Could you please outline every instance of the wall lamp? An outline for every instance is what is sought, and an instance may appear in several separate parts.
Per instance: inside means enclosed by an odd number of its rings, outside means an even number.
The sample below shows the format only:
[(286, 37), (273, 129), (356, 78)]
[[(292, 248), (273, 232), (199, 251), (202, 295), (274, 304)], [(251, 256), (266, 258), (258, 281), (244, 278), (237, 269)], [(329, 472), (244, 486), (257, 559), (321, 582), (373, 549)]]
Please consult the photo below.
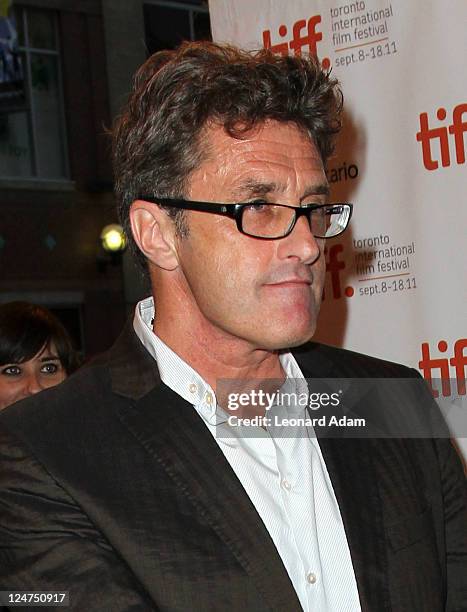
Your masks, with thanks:
[(99, 238), (97, 257), (97, 265), (100, 273), (105, 273), (107, 270), (109, 265), (114, 266), (119, 266), (122, 261), (122, 256), (127, 246), (127, 239), (121, 226), (117, 224), (109, 224), (104, 227), (101, 232)]
[(127, 243), (127, 239), (121, 226), (117, 224), (111, 224), (104, 227), (100, 235), (100, 239), (104, 250), (110, 253), (122, 253), (126, 249)]

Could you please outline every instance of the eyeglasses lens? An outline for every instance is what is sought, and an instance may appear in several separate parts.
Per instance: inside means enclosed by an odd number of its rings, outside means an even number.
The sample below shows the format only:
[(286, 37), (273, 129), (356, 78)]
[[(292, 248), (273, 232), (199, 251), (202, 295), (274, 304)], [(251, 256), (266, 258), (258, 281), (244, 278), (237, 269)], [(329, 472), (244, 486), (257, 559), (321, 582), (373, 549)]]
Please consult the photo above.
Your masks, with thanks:
[(242, 219), (242, 227), (244, 232), (252, 236), (268, 238), (274, 238), (284, 236), (288, 231), (294, 220), (294, 213), (293, 209), (281, 206), (268, 204), (253, 204), (243, 208)]
[[(242, 230), (249, 235), (261, 238), (279, 238), (288, 234), (295, 221), (295, 212), (293, 208), (278, 205), (258, 203), (247, 206), (242, 210)], [(308, 215), (311, 231), (315, 237), (333, 237), (343, 232), (347, 225), (350, 211), (343, 205), (311, 210)]]

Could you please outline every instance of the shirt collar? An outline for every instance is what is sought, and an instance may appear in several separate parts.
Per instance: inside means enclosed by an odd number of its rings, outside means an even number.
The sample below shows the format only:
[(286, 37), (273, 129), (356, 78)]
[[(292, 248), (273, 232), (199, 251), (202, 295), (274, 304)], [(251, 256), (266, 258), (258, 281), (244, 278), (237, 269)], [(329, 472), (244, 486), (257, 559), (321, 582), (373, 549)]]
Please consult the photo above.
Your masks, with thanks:
[[(153, 297), (151, 296), (139, 302), (136, 307), (133, 323), (135, 332), (145, 348), (156, 361), (162, 382), (189, 403), (193, 405), (202, 418), (211, 425), (219, 425), (227, 420), (227, 415), (217, 403), (215, 393), (209, 384), (190, 366), (155, 334), (152, 327), (155, 311)], [(287, 392), (308, 393), (308, 387), (299, 366), (294, 357), (290, 352), (280, 354), (280, 361), (286, 375), (285, 387), (287, 387)], [(289, 412), (296, 412), (297, 407), (290, 406)]]
[(211, 424), (219, 424), (220, 410), (217, 405), (215, 393), (209, 384), (190, 366), (155, 334), (152, 327), (155, 311), (153, 297), (148, 297), (137, 304), (133, 324), (135, 332), (144, 346), (157, 363), (160, 376), (163, 383), (188, 402), (193, 405), (203, 419)]

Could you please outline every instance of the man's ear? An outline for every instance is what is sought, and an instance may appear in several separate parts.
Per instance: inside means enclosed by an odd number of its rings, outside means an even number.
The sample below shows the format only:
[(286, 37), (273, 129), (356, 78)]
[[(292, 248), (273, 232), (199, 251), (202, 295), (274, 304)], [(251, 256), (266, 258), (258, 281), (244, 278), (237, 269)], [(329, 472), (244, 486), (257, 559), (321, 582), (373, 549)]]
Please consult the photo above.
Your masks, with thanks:
[(171, 271), (178, 267), (178, 260), (176, 248), (175, 231), (175, 225), (173, 221), (165, 211), (155, 204), (140, 200), (135, 200), (130, 207), (130, 220), (133, 236), (139, 248), (150, 262), (163, 269)]

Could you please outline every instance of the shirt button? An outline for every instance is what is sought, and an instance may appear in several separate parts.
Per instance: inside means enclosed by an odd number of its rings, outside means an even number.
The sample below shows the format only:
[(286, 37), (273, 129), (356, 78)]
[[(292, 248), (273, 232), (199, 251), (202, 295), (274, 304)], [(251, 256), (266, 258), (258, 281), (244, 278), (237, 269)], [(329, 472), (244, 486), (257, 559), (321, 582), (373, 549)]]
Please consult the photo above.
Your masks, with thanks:
[(282, 486), (286, 491), (290, 491), (292, 487), (292, 485), (288, 481), (284, 479), (281, 484), (282, 484)]
[(306, 577), (307, 582), (310, 584), (315, 584), (317, 580), (317, 579), (316, 575), (312, 572), (309, 572)]
[(190, 393), (195, 393), (197, 391), (197, 387), (196, 384), (193, 383), (189, 385), (189, 389)]
[(211, 393), (207, 393), (206, 398), (207, 405), (208, 404), (212, 404), (213, 400), (212, 394)]

